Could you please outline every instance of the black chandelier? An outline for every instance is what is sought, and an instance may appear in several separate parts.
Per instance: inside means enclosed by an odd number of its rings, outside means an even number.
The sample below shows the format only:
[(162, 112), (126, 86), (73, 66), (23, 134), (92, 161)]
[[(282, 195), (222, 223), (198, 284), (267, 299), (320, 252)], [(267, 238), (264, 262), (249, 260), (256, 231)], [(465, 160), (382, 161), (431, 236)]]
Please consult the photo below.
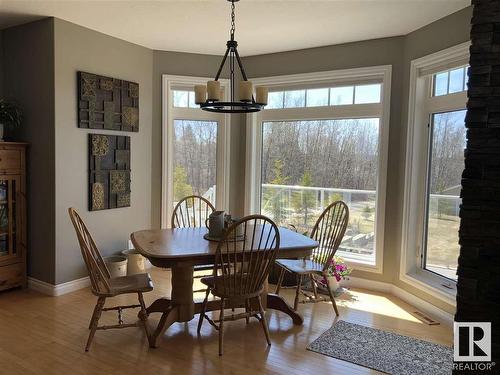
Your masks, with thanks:
[[(263, 109), (267, 103), (268, 89), (264, 87), (256, 87), (256, 96), (253, 95), (253, 85), (247, 78), (242, 62), (237, 50), (238, 42), (234, 39), (235, 27), (235, 7), (234, 3), (240, 0), (227, 0), (231, 2), (231, 20), (230, 39), (227, 43), (227, 48), (216, 75), (214, 81), (208, 81), (206, 85), (195, 85), (195, 103), (199, 105), (202, 110), (221, 113), (246, 113), (257, 112)], [(219, 78), (222, 70), (227, 60), (229, 60), (230, 77), (230, 101), (227, 102), (223, 100), (224, 96), (220, 86)], [(239, 84), (239, 100), (235, 100), (235, 69), (236, 63), (239, 68), (243, 79)]]

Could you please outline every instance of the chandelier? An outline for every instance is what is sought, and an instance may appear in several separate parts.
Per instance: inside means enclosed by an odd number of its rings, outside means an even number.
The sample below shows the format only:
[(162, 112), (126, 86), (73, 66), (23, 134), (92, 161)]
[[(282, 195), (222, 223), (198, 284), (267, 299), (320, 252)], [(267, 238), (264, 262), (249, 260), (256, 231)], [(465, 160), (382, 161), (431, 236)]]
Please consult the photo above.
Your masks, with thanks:
[[(227, 0), (231, 2), (231, 20), (230, 39), (227, 43), (226, 51), (213, 81), (208, 81), (206, 85), (195, 85), (195, 103), (199, 105), (202, 110), (221, 113), (246, 113), (257, 112), (263, 109), (267, 103), (268, 89), (265, 87), (257, 87), (255, 98), (253, 94), (253, 85), (247, 78), (242, 62), (237, 50), (238, 42), (234, 39), (235, 29), (235, 7), (234, 3), (240, 0)], [(224, 94), (220, 86), (219, 78), (226, 61), (229, 61), (230, 79), (230, 101), (224, 101)], [(243, 81), (240, 81), (238, 87), (238, 100), (236, 100), (235, 73), (236, 64), (239, 67)]]

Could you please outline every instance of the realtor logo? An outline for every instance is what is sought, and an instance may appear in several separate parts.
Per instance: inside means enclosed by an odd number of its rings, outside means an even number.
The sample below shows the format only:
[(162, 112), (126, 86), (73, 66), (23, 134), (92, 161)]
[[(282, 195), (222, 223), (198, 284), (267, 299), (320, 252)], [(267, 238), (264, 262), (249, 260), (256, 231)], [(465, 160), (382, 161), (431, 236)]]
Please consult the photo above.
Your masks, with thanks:
[(454, 361), (459, 362), (487, 362), (491, 361), (491, 322), (454, 322)]

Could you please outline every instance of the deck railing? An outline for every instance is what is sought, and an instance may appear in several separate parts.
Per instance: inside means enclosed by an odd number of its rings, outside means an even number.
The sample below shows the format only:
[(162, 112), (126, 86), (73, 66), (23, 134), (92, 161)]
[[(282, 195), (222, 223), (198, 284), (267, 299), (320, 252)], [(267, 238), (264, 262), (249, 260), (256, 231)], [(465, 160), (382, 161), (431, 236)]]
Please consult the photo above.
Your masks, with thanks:
[[(328, 204), (336, 200), (342, 200), (350, 207), (350, 219), (349, 226), (343, 241), (340, 251), (349, 253), (353, 256), (374, 259), (375, 239), (376, 190), (330, 188), (286, 185), (262, 184), (261, 197), (261, 212), (271, 217), (280, 225), (294, 225), (302, 232), (310, 231), (316, 219)], [(431, 194), (430, 199), (429, 212), (431, 218), (451, 220), (458, 219), (460, 200), (459, 196), (435, 194)]]

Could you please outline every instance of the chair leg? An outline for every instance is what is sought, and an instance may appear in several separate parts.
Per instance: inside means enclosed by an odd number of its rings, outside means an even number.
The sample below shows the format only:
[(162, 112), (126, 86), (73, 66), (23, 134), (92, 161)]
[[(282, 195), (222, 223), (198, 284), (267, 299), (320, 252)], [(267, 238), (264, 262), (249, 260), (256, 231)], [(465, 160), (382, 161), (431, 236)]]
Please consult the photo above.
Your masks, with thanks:
[(97, 329), (99, 318), (100, 320), (101, 313), (105, 303), (105, 297), (98, 297), (98, 300), (95, 309), (95, 314), (91, 323), (91, 326), (90, 331), (85, 349), (86, 352), (88, 352), (95, 333)]
[(224, 315), (225, 299), (221, 297), (220, 321), (219, 324), (219, 356), (222, 356), (223, 352), (223, 331)]
[(278, 280), (276, 289), (275, 294), (279, 295), (279, 294), (283, 280), (285, 272), (285, 268), (281, 267), (280, 268), (280, 274)]
[(99, 304), (97, 302), (96, 305), (95, 305), (91, 319), (89, 323), (89, 331), (92, 328), (93, 324), (94, 321), (97, 313)]
[(310, 274), (310, 280), (312, 285), (314, 297), (316, 301), (318, 299), (317, 288), (315, 279), (313, 274)]
[(294, 310), (297, 311), (298, 307), (299, 300), (299, 296), (301, 291), (301, 287), (303, 278), (303, 275), (301, 274), (299, 275), (297, 275), (297, 285), (295, 298), (294, 303)]
[(269, 330), (267, 320), (265, 316), (265, 312), (262, 305), (261, 296), (258, 296), (259, 309), (261, 317), (261, 320), (260, 320), (263, 327), (267, 342), (270, 347), (271, 344)]
[(209, 295), (210, 293), (210, 289), (207, 288), (205, 298), (202, 304), (202, 309), (200, 313), (197, 331), (198, 336), (200, 334), (204, 318), (206, 313), (206, 309)]
[[(246, 313), (249, 313), (251, 311), (250, 302), (248, 299), (246, 300), (245, 301), (245, 309)], [(248, 316), (246, 316), (246, 324), (249, 324), (249, 321), (250, 317)]]
[(333, 308), (335, 312), (336, 316), (339, 316), (339, 312), (337, 307), (336, 302), (334, 298), (333, 292), (332, 292), (330, 287), (328, 283), (326, 283), (326, 286), (330, 297), (331, 303), (332, 301)]
[(142, 292), (138, 292), (138, 299), (141, 306), (141, 308), (139, 316), (146, 334), (147, 335), (149, 341), (150, 334), (149, 336), (149, 331), (147, 323), (147, 320), (148, 316)]

